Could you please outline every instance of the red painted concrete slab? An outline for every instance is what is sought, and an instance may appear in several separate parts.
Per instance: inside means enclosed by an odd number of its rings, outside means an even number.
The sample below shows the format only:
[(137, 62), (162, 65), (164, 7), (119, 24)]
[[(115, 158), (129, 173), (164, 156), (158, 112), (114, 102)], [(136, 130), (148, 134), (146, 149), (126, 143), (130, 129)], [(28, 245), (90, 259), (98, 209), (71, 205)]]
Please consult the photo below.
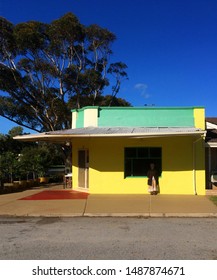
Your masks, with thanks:
[(72, 199), (85, 199), (88, 197), (88, 193), (79, 192), (75, 191), (61, 190), (49, 190), (47, 191), (43, 191), (39, 193), (29, 196), (19, 199), (20, 200), (55, 200)]

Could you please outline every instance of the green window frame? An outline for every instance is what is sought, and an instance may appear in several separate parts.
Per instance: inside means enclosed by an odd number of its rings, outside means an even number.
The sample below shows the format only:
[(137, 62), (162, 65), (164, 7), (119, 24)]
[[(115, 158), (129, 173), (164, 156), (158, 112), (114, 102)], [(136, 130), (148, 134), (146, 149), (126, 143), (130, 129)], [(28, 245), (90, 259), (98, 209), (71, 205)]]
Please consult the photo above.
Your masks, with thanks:
[(126, 147), (124, 151), (124, 177), (147, 177), (147, 173), (149, 168), (150, 168), (150, 163), (154, 163), (160, 177), (162, 170), (162, 148), (160, 147)]

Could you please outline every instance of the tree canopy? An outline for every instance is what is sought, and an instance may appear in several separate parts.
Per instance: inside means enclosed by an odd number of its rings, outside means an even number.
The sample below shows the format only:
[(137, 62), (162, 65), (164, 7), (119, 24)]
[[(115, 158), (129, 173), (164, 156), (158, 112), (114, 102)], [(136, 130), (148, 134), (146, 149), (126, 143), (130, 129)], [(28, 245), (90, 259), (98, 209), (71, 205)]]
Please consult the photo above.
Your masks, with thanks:
[[(117, 98), (121, 83), (125, 79), (127, 79), (126, 64), (122, 62), (117, 62), (111, 63), (110, 59), (112, 52), (112, 43), (115, 41), (116, 37), (112, 32), (95, 24), (87, 26), (81, 24), (77, 17), (73, 13), (68, 13), (58, 19), (53, 21), (49, 24), (36, 21), (25, 22), (14, 25), (6, 19), (2, 17), (0, 19), (0, 89), (2, 92), (0, 98), (0, 115), (21, 125), (39, 132), (46, 131), (70, 128), (71, 117), (70, 110), (88, 105), (100, 105), (109, 106), (113, 105), (131, 106), (126, 100)], [(104, 89), (109, 86), (112, 90), (108, 96), (103, 96)]]
[(27, 143), (15, 140), (12, 138), (16, 135), (22, 135), (23, 131), (22, 127), (14, 127), (6, 134), (0, 134), (0, 190), (3, 186), (3, 181), (7, 182), (11, 182), (16, 179), (22, 179), (32, 178), (34, 179), (45, 174), (50, 166), (55, 165), (64, 165), (65, 158), (64, 158), (61, 147), (59, 145), (55, 145), (48, 143)]

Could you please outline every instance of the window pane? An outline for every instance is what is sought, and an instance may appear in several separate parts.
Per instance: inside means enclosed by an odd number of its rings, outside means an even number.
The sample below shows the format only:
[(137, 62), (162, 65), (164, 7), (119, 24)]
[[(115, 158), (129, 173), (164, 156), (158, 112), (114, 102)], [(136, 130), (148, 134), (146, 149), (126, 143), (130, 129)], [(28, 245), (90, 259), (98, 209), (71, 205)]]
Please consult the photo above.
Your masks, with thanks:
[(131, 164), (131, 159), (125, 159), (125, 177), (132, 176), (131, 172), (132, 173), (131, 169), (132, 171)]
[(160, 176), (162, 171), (162, 162), (161, 157), (160, 159), (156, 159), (155, 162), (156, 170), (158, 171), (158, 175)]
[(148, 150), (150, 149), (146, 148), (137, 148), (138, 153), (137, 151), (138, 158), (147, 158), (148, 156)]
[(125, 166), (124, 173), (125, 177), (140, 176), (147, 176), (147, 171), (148, 171), (150, 167), (150, 163), (154, 163), (160, 177), (162, 170), (162, 149), (158, 147), (150, 148), (152, 147), (135, 147), (133, 148), (125, 148)]
[(150, 148), (150, 157), (153, 158), (161, 158), (161, 148)]
[(133, 160), (133, 176), (146, 176), (146, 163), (145, 159), (137, 159)]
[(136, 158), (137, 153), (136, 152), (136, 148), (125, 148), (125, 157), (128, 158)]

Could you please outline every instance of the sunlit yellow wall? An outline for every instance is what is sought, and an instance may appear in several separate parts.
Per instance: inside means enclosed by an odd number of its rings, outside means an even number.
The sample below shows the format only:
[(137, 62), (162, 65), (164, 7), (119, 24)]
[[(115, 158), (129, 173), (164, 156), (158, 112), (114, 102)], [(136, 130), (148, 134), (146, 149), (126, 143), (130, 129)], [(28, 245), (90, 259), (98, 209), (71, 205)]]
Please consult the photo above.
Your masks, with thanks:
[[(194, 181), (196, 181), (196, 186), (197, 194), (201, 195), (205, 194), (205, 182), (204, 159), (204, 150), (202, 140), (198, 140), (191, 136), (167, 137), (147, 139), (103, 138), (73, 139), (73, 188), (78, 187), (78, 149), (89, 149), (89, 189), (90, 193), (111, 194), (147, 194), (147, 178), (124, 178), (124, 147), (162, 147), (162, 174), (159, 181), (161, 194), (194, 194)], [(194, 164), (195, 166), (195, 177), (194, 174)], [(194, 153), (195, 155), (195, 165), (194, 162)]]
[(204, 130), (205, 128), (205, 112), (204, 108), (194, 108), (194, 123), (196, 128), (200, 128)]

